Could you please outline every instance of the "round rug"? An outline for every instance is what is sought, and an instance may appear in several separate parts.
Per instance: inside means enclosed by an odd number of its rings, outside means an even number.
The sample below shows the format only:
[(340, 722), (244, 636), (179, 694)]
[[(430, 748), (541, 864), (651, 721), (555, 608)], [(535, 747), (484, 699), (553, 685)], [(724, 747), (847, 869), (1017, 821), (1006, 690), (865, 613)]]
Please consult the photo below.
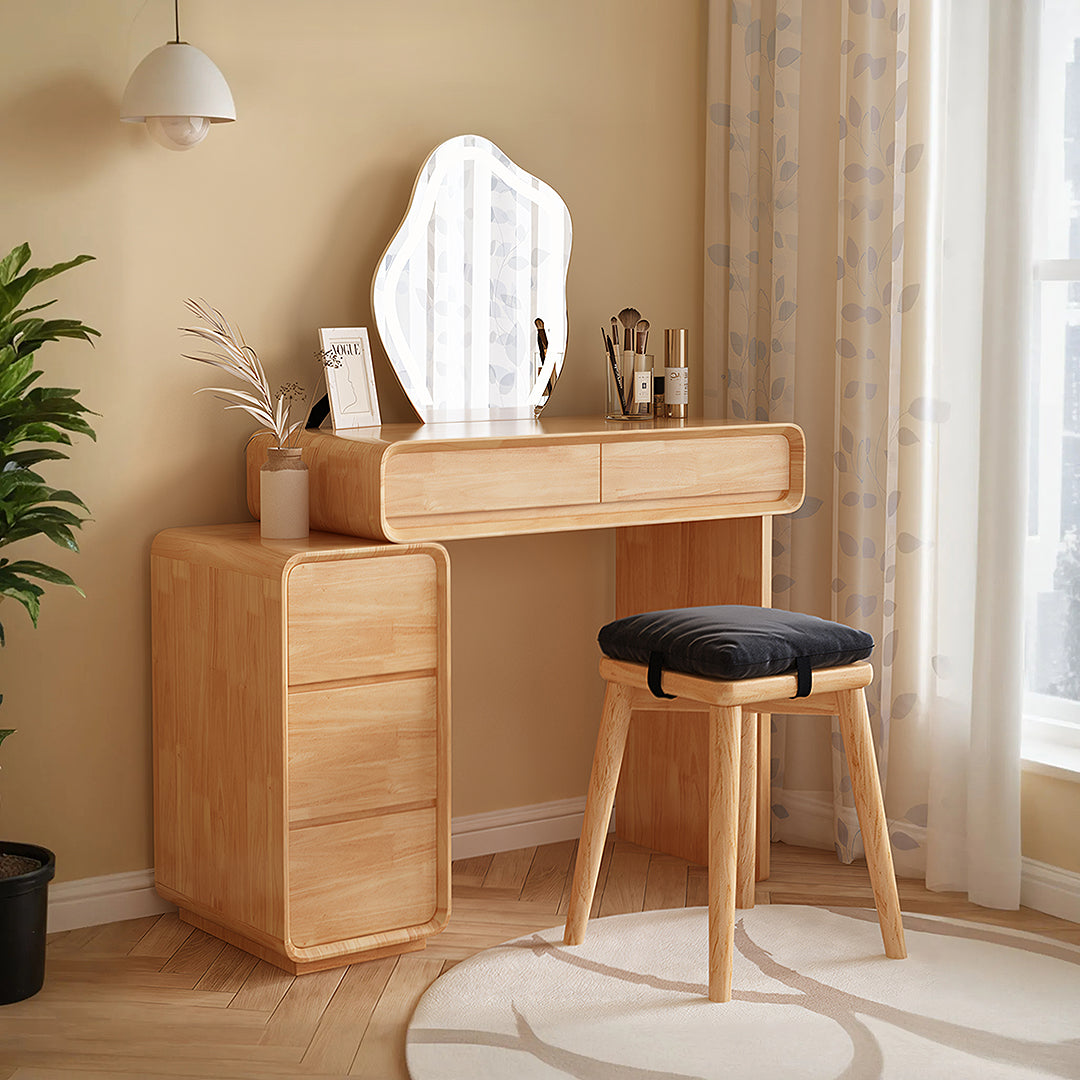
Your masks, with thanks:
[(1080, 1076), (1080, 948), (1024, 933), (933, 916), (904, 916), (909, 957), (902, 962), (885, 959), (874, 910), (765, 905), (737, 914), (733, 1000), (720, 1005), (707, 1001), (707, 916), (704, 907), (592, 919), (583, 946), (565, 947), (560, 926), (489, 949), (460, 963), (430, 986), (416, 1008), (407, 1036), (406, 1058), (412, 1080), (525, 1080), (573, 1077), (579, 1080), (871, 1080), (986, 1080)]

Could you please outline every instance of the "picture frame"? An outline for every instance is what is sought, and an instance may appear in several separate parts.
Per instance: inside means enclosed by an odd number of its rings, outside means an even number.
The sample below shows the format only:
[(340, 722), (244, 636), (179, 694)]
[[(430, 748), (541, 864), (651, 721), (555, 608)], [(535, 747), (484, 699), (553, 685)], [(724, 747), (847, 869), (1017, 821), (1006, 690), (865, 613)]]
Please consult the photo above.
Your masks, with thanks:
[(319, 338), (324, 364), (333, 431), (340, 431), (380, 425), (381, 421), (370, 348), (368, 329), (361, 327), (319, 328)]

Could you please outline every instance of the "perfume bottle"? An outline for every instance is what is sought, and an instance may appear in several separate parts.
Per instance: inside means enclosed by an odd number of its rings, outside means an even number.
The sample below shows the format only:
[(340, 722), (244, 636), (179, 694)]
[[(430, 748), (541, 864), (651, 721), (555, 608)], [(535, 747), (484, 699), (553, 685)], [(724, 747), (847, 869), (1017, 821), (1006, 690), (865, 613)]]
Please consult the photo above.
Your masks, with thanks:
[(635, 353), (634, 358), (632, 401), (629, 412), (637, 419), (646, 419), (653, 417), (653, 366), (654, 358), (651, 354)]
[(687, 342), (688, 332), (686, 328), (665, 330), (665, 381), (664, 398), (667, 417), (675, 418), (685, 418), (688, 414), (688, 353)]

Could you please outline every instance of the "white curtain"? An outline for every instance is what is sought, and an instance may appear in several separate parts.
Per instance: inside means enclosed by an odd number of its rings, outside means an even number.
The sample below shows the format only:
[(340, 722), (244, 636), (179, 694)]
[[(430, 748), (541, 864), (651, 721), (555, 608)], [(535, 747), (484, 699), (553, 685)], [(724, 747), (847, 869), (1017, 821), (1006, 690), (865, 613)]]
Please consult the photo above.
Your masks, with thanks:
[[(813, 489), (789, 539), (781, 532), (774, 588), (778, 605), (804, 608), (870, 630), (878, 642), (870, 704), (897, 868), (990, 906), (1016, 907), (1019, 893), (1019, 729), (1021, 705), (1022, 563), (1025, 515), (1027, 301), (1030, 293), (1029, 230), (1037, 5), (1023, 2), (842, 0), (837, 35), (823, 45), (827, 13), (814, 5), (715, 1), (711, 8), (706, 297), (715, 415), (771, 419), (814, 419), (807, 410), (831, 412), (833, 441), (808, 447), (833, 465), (831, 489)], [(846, 861), (862, 853), (846, 767), (835, 729), (818, 733), (829, 774), (817, 791), (807, 791), (805, 721), (780, 719), (774, 741), (774, 837), (834, 846)], [(836, 213), (836, 296), (835, 343), (830, 355), (810, 347), (786, 298), (798, 295), (797, 265), (787, 253), (801, 246), (798, 221)], [(782, 202), (780, 129), (799, 131), (799, 109), (829, 109), (840, 123), (835, 185), (810, 206), (804, 185), (796, 208)], [(804, 99), (798, 84), (809, 42), (840, 68), (836, 100)], [(801, 40), (781, 73), (774, 42), (801, 25)], [(825, 539), (833, 560), (807, 570), (798, 550), (815, 548)], [(831, 610), (809, 601), (821, 593), (811, 576), (830, 580)], [(785, 738), (786, 726), (798, 723), (799, 738)], [(779, 216), (792, 223), (787, 232), (771, 224)]]
[(1026, 533), (1029, 309), (1032, 286), (1031, 229), (1037, 131), (1038, 1), (1020, 0), (988, 5), (981, 0), (952, 0), (940, 9), (941, 89), (935, 130), (939, 141), (941, 217), (936, 264), (940, 269), (940, 306), (933, 373), (939, 396), (951, 404), (951, 421), (941, 426), (941, 449), (936, 478), (937, 655), (942, 657), (930, 714), (930, 778), (926, 877), (930, 888), (966, 890), (973, 901), (998, 908), (1018, 906), (1020, 870), (1019, 775), (1023, 650), (1023, 556)]

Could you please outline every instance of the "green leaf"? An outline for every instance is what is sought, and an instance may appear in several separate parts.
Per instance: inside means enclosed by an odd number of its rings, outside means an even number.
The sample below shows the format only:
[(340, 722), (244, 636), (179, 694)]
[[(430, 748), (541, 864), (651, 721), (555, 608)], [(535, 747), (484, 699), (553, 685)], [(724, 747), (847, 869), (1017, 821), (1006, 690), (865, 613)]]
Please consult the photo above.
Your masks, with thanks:
[[(8, 737), (16, 733), (15, 729), (0, 729), (0, 745)], [(0, 702), (2, 702), (2, 695), (0, 695)]]
[(0, 263), (0, 285), (8, 285), (28, 261), (31, 255), (29, 244), (25, 242), (12, 250)]
[(72, 578), (66, 573), (58, 569), (36, 561), (28, 560), (21, 560), (7, 564), (2, 570), (12, 574), (27, 575), (55, 584), (67, 586), (76, 589), (81, 595), (85, 595)]
[(39, 598), (43, 591), (40, 587), (30, 586), (20, 589), (13, 586), (0, 585), (0, 595), (14, 599), (25, 607), (36, 629), (40, 609)]
[[(45, 268), (31, 268), (18, 277), (14, 277), (7, 281), (0, 281), (0, 318), (6, 319), (27, 293), (37, 285), (67, 270), (93, 259), (91, 255), (80, 255), (71, 260)], [(26, 264), (25, 259), (19, 268)]]
[(35, 311), (42, 310), (55, 304), (58, 300), (54, 299), (40, 304), (38, 304), (12, 312), (10, 318), (15, 319), (20, 318), (25, 315)]
[(47, 448), (42, 448), (31, 450), (19, 451), (6, 455), (3, 459), (3, 470), (13, 466), (21, 468), (25, 468), (45, 460), (67, 459), (69, 455), (61, 451)]

